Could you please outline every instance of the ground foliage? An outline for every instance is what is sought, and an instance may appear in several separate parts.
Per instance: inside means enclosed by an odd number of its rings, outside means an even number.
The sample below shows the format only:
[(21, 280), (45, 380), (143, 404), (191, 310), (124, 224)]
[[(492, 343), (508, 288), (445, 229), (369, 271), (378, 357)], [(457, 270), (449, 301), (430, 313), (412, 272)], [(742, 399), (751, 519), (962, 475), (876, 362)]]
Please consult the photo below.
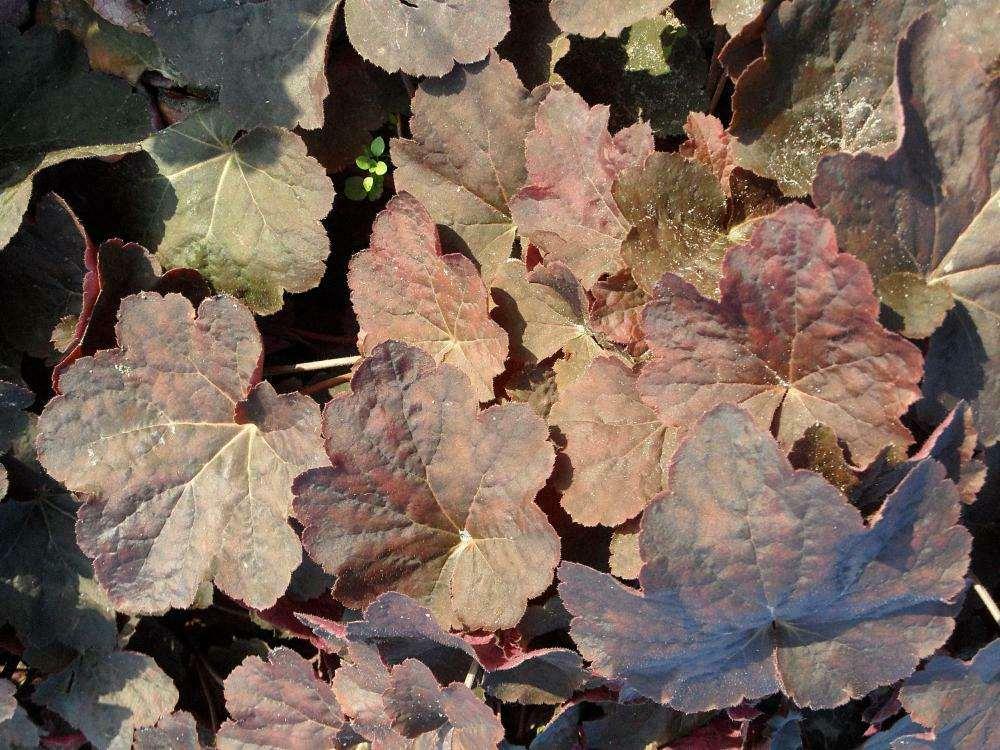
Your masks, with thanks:
[(1000, 198), (1000, 27), (987, 0), (7, 0), (0, 4), (0, 746), (7, 748), (307, 748), (571, 750), (637, 748), (983, 748), (1000, 746), (1000, 613), (989, 613), (990, 592), (1000, 592)]

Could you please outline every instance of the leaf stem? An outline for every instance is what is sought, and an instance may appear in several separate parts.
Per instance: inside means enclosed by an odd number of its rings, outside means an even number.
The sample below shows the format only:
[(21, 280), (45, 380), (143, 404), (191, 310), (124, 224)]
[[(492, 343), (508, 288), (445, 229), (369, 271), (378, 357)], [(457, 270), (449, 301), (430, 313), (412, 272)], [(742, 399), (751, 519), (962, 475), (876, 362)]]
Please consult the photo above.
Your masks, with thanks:
[(481, 671), (481, 668), (477, 661), (473, 660), (468, 671), (464, 681), (465, 686), (472, 690)]
[(340, 367), (351, 367), (361, 359), (360, 355), (352, 355), (343, 357), (286, 365), (281, 365), (265, 368), (264, 373), (265, 376), (309, 372)]
[(333, 377), (322, 380), (299, 389), (299, 393), (303, 395), (309, 395), (350, 381), (351, 377), (350, 373), (345, 373)]
[(1000, 625), (1000, 607), (979, 579), (974, 575), (970, 575), (973, 584), (972, 588), (984, 605), (997, 624)]

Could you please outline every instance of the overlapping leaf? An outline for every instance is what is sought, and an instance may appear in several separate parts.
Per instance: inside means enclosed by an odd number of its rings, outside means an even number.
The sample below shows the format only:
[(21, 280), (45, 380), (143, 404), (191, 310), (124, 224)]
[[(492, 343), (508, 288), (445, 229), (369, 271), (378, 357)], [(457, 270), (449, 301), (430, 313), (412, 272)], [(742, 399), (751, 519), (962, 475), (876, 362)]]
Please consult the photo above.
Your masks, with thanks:
[(649, 125), (637, 124), (612, 136), (607, 129), (609, 112), (606, 106), (589, 107), (579, 95), (566, 88), (555, 88), (549, 92), (538, 108), (534, 128), (525, 143), (529, 183), (510, 200), (510, 209), (521, 234), (529, 239), (547, 260), (564, 262), (588, 289), (603, 273), (613, 273), (623, 266), (619, 249), (629, 226), (611, 196), (612, 182), (622, 171), (642, 162), (654, 148)]
[(578, 380), (561, 392), (549, 415), (549, 422), (556, 426), (565, 439), (565, 451), (570, 463), (571, 476), (562, 496), (562, 505), (576, 522), (589, 526), (599, 524), (615, 526), (637, 515), (666, 484), (666, 468), (684, 425), (661, 420), (655, 411), (642, 401), (634, 371), (624, 363), (608, 357), (602, 357), (595, 360)]
[(756, 18), (765, 4), (766, 0), (711, 0), (711, 9), (713, 21), (718, 25), (725, 26), (730, 35), (735, 35), (748, 24)]
[(978, 652), (973, 660), (967, 663), (945, 656), (938, 656), (931, 660), (924, 669), (907, 681), (900, 694), (900, 700), (912, 719), (933, 731), (933, 741), (922, 742), (918, 739), (912, 744), (899, 743), (900, 747), (925, 747), (938, 749), (971, 750), (995, 746), (1000, 740), (1000, 641), (994, 641)]
[(221, 750), (253, 747), (268, 748), (301, 748), (305, 747), (346, 748), (351, 746), (351, 735), (334, 693), (328, 684), (316, 678), (309, 662), (289, 648), (279, 647), (269, 652), (266, 661), (256, 656), (249, 657), (229, 675), (225, 683), (226, 706), (231, 718), (221, 727), (218, 737)]
[(77, 727), (96, 750), (126, 750), (131, 747), (134, 729), (152, 726), (172, 711), (179, 697), (176, 687), (150, 656), (128, 651), (117, 651), (105, 656), (84, 655), (65, 670), (46, 679), (33, 693), (33, 700), (53, 710), (72, 726)]
[(1000, 248), (996, 228), (1000, 214), (998, 142), (1000, 137), (1000, 86), (960, 35), (963, 29), (979, 22), (973, 17), (943, 28), (935, 17), (927, 14), (915, 23), (901, 43), (897, 63), (897, 84), (903, 116), (903, 134), (898, 149), (886, 158), (870, 154), (838, 155), (823, 159), (814, 187), (817, 205), (833, 220), (844, 247), (862, 258), (871, 269), (883, 301), (899, 314), (906, 335), (925, 338), (938, 329), (931, 341), (924, 394), (950, 402), (962, 397), (973, 403), (985, 442), (996, 440), (999, 383), (996, 375), (1000, 344)]
[[(31, 406), (34, 400), (33, 394), (27, 389), (15, 384), (0, 380), (0, 458), (7, 451), (18, 437), (23, 434), (28, 424), (28, 417), (24, 410)], [(8, 484), (6, 469), (0, 464), (0, 500), (6, 495)]]
[(782, 691), (800, 706), (832, 707), (911, 673), (920, 659), (942, 644), (953, 628), (954, 602), (963, 591), (971, 538), (957, 523), (961, 499), (939, 465), (929, 459), (911, 472), (887, 501), (870, 528), (838, 492), (815, 473), (794, 471), (773, 439), (739, 408), (727, 405), (714, 408), (692, 430), (671, 463), (670, 488), (644, 512), (640, 536), (642, 592), (626, 588), (610, 576), (570, 562), (560, 567), (560, 595), (575, 617), (570, 633), (597, 673), (619, 680), (643, 695), (687, 712), (732, 705)]
[(48, 472), (74, 490), (90, 494), (80, 511), (78, 538), (82, 549), (95, 560), (96, 576), (119, 610), (155, 612), (191, 605), (200, 582), (210, 578), (227, 593), (259, 609), (269, 606), (284, 592), (302, 553), (288, 520), (291, 479), (304, 469), (325, 463), (318, 443), (319, 419), (314, 402), (298, 394), (279, 395), (260, 377), (261, 341), (249, 312), (228, 296), (208, 298), (196, 311), (183, 296), (145, 293), (127, 298), (119, 309), (118, 347), (76, 361), (59, 379), (63, 394), (49, 402), (40, 420), (39, 455)]
[(748, 243), (731, 248), (724, 261), (720, 303), (706, 298), (680, 279), (668, 274), (660, 285), (660, 298), (646, 305), (643, 324), (652, 359), (642, 367), (638, 385), (642, 399), (669, 424), (689, 424), (717, 402), (741, 403), (764, 427), (775, 423), (779, 441), (788, 448), (816, 421), (827, 425), (849, 446), (855, 464), (866, 465), (886, 444), (909, 445), (913, 438), (898, 419), (916, 397), (921, 371), (920, 351), (900, 337), (883, 329), (877, 320), (878, 307), (867, 270), (859, 260), (837, 250), (832, 226), (808, 207), (792, 203), (757, 224)]
[(322, 103), (328, 92), (325, 73), (326, 52), (330, 27), (341, 0), (268, 0), (256, 3), (236, 3), (225, 0), (156, 0), (151, 7), (148, 20), (153, 37), (187, 80), (217, 88), (220, 106), (237, 127), (249, 129), (261, 125), (316, 128), (322, 124)]
[(115, 348), (115, 327), (119, 305), (125, 297), (145, 290), (162, 294), (174, 292), (185, 295), (193, 305), (198, 306), (211, 290), (198, 272), (185, 268), (176, 268), (164, 273), (155, 258), (142, 246), (113, 239), (105, 242), (85, 255), (86, 274), (82, 281), (82, 302), (69, 345), (64, 355), (53, 370), (53, 388), (59, 392), (59, 375), (71, 364), (82, 356), (92, 356), (97, 350)]
[(442, 623), (456, 628), (496, 630), (514, 626), (524, 612), (527, 600), (545, 590), (559, 556), (559, 539), (533, 500), (552, 469), (553, 456), (545, 425), (524, 405), (502, 404), (478, 413), (477, 399), (464, 374), (448, 365), (437, 366), (422, 351), (394, 342), (379, 345), (356, 371), (352, 380), (352, 394), (334, 399), (325, 409), (323, 431), (332, 467), (307, 472), (295, 482), (295, 515), (304, 524), (303, 543), (312, 557), (338, 578), (333, 593), (348, 606), (363, 607), (385, 591), (395, 590), (426, 602)]
[(157, 257), (166, 268), (187, 267), (199, 270), (218, 291), (231, 293), (245, 300), (257, 312), (274, 312), (282, 306), (282, 291), (304, 291), (317, 285), (322, 276), (330, 246), (321, 222), (329, 211), (335, 192), (322, 167), (308, 155), (300, 138), (278, 127), (257, 128), (237, 137), (237, 127), (216, 108), (193, 116), (149, 138), (143, 146), (156, 163), (160, 174), (144, 187), (147, 213), (141, 217), (147, 227), (143, 241), (157, 248)]
[(27, 750), (38, 747), (40, 736), (39, 730), (33, 723), (27, 713), (16, 701), (14, 684), (3, 678), (0, 682), (0, 740), (5, 746), (14, 750), (22, 749)]
[(516, 229), (508, 202), (527, 180), (523, 142), (533, 126), (538, 97), (524, 89), (512, 65), (492, 52), (486, 61), (457, 67), (447, 76), (422, 82), (412, 102), (413, 114), (410, 123), (413, 139), (394, 139), (391, 144), (392, 159), (397, 166), (394, 177), (397, 190), (413, 193), (426, 207), (434, 220), (451, 230), (441, 238), (448, 251), (462, 252), (475, 259), (488, 283), (492, 280), (498, 267), (510, 256)]
[[(46, 668), (62, 666), (81, 652), (109, 653), (115, 648), (117, 633), (113, 607), (95, 580), (91, 562), (79, 548), (74, 534), (78, 502), (64, 487), (46, 475), (36, 462), (32, 445), (36, 430), (24, 420), (16, 444), (5, 461), (9, 470), (10, 486), (9, 495), (0, 505), (0, 546), (4, 551), (0, 564), (0, 621), (11, 625), (26, 648), (22, 658), (29, 664)], [(29, 393), (25, 405), (31, 401)]]
[(462, 3), (433, 2), (400, 2), (396, 0), (345, 0), (346, 29), (352, 44), (364, 58), (392, 73), (401, 70), (412, 75), (445, 76), (456, 62), (465, 64), (481, 60), (503, 39), (510, 27), (510, 10), (508, 0), (474, 0)]
[(912, 20), (929, 7), (945, 9), (944, 0), (890, 0), (873, 4), (860, 0), (821, 0), (817, 2), (798, 1), (783, 3), (769, 16), (764, 34), (764, 56), (752, 63), (739, 78), (733, 97), (733, 149), (737, 163), (758, 174), (776, 180), (786, 195), (807, 195), (821, 155), (837, 151), (890, 150), (897, 136), (892, 85), (896, 42)]
[(503, 369), (507, 351), (507, 334), (489, 318), (489, 295), (471, 260), (456, 253), (444, 254), (435, 223), (422, 204), (409, 194), (401, 193), (394, 197), (375, 221), (368, 250), (352, 258), (348, 279), (360, 328), (359, 347), (363, 353), (371, 352), (379, 343), (392, 339), (415, 345), (431, 354), (436, 361), (456, 366), (468, 377), (479, 401), (493, 399), (493, 380)]
[(553, 19), (565, 33), (576, 34), (588, 37), (598, 37), (602, 35), (617, 36), (625, 28), (643, 19), (658, 15), (670, 5), (669, 0), (620, 0), (616, 2), (593, 2), (589, 0), (551, 0), (551, 11)]
[(0, 27), (0, 196), (0, 250), (13, 238), (28, 207), (34, 175), (46, 167), (70, 159), (117, 154), (137, 150), (139, 141), (149, 132), (148, 115), (143, 97), (135, 93), (126, 82), (88, 70), (83, 52), (68, 34), (57, 34), (52, 28), (37, 26), (21, 35), (14, 27), (5, 24)]
[(191, 714), (182, 711), (178, 711), (159, 720), (154, 726), (141, 728), (136, 730), (133, 744), (133, 750), (201, 750), (202, 746), (199, 739), (196, 724)]

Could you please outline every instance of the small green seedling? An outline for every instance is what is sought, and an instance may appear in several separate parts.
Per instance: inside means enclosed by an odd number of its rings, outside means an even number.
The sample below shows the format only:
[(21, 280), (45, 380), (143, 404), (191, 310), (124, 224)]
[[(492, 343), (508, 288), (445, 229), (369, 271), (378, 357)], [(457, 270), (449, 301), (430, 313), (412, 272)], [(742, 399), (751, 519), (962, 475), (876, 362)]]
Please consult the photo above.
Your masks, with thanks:
[(379, 200), (383, 191), (384, 177), (388, 171), (388, 164), (380, 158), (385, 152), (386, 145), (383, 137), (376, 137), (355, 160), (357, 167), (367, 173), (363, 176), (351, 176), (346, 180), (345, 191), (348, 198), (358, 201), (367, 199), (371, 201)]

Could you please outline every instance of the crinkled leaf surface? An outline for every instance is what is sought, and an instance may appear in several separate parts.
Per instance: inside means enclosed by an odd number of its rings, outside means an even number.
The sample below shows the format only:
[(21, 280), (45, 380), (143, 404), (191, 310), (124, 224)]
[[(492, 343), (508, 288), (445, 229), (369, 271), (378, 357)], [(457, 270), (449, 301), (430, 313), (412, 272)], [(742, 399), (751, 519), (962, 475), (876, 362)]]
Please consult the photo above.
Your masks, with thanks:
[(15, 696), (15, 686), (9, 681), (5, 679), (0, 679), (0, 741), (6, 747), (16, 750), (20, 749), (29, 750), (38, 747), (40, 736), (38, 728), (34, 725), (27, 713), (17, 702)]
[(200, 742), (194, 718), (190, 713), (179, 711), (160, 719), (153, 727), (147, 727), (136, 730), (133, 746), (133, 750), (201, 750), (202, 746)]
[(172, 681), (148, 655), (127, 651), (117, 651), (107, 655), (84, 655), (65, 670), (48, 678), (36, 688), (32, 699), (54, 711), (72, 726), (79, 729), (96, 750), (127, 750), (132, 747), (134, 729), (151, 726), (173, 710), (179, 696)]
[(514, 626), (523, 614), (528, 600), (548, 587), (560, 551), (558, 538), (534, 500), (552, 469), (553, 455), (544, 423), (523, 404), (501, 404), (479, 412), (476, 397), (463, 373), (447, 365), (437, 365), (421, 350), (392, 341), (378, 346), (353, 374), (351, 394), (333, 399), (324, 410), (324, 438), (333, 467), (308, 471), (295, 482), (295, 516), (304, 524), (303, 543), (313, 558), (338, 578), (333, 593), (348, 606), (363, 607), (385, 591), (395, 590), (426, 602), (443, 625), (458, 628), (496, 630)]
[(352, 257), (348, 279), (354, 307), (360, 327), (359, 346), (362, 352), (371, 352), (375, 346), (391, 338), (417, 346), (431, 354), (436, 361), (454, 365), (467, 375), (479, 400), (488, 401), (494, 397), (493, 379), (503, 370), (507, 351), (507, 334), (489, 316), (489, 295), (473, 263), (458, 253), (444, 254), (436, 226), (424, 206), (413, 196), (402, 192), (394, 197), (376, 219), (368, 250)]
[(290, 648), (280, 647), (269, 652), (266, 660), (251, 655), (229, 675), (225, 682), (226, 707), (231, 717), (220, 730), (218, 740), (220, 749), (269, 748), (336, 748), (349, 746), (340, 740), (344, 734), (344, 718), (331, 686), (316, 677), (309, 662)]
[(666, 485), (666, 470), (681, 431), (681, 425), (664, 423), (641, 399), (634, 370), (621, 361), (606, 356), (594, 360), (581, 377), (561, 392), (549, 415), (549, 422), (558, 428), (565, 439), (565, 453), (572, 467), (569, 482), (563, 493), (561, 504), (576, 522), (589, 526), (601, 524), (613, 527), (637, 515)]
[(565, 33), (576, 34), (587, 37), (598, 37), (604, 34), (617, 37), (623, 29), (643, 19), (658, 15), (670, 5), (669, 0), (617, 0), (610, 2), (587, 0), (552, 0), (550, 7), (553, 19)]
[(607, 132), (609, 111), (603, 104), (590, 108), (582, 97), (567, 88), (550, 90), (536, 112), (535, 127), (526, 140), (528, 183), (511, 199), (510, 208), (520, 232), (536, 246), (545, 258), (564, 262), (588, 289), (604, 273), (613, 273), (623, 265), (619, 249), (629, 226), (611, 196), (612, 183), (620, 172), (642, 162), (653, 150), (652, 134), (647, 124), (637, 124), (612, 136)]
[(492, 280), (500, 264), (510, 257), (516, 229), (508, 203), (526, 181), (524, 139), (533, 127), (538, 98), (523, 87), (512, 64), (491, 53), (485, 62), (456, 67), (448, 76), (423, 80), (414, 97), (410, 123), (413, 139), (393, 139), (390, 148), (396, 168), (394, 178), (397, 190), (406, 191), (417, 197), (426, 207), (434, 220), (448, 228), (442, 239), (446, 249), (474, 257), (488, 283)]
[(973, 403), (984, 442), (992, 443), (1000, 432), (996, 415), (1000, 397), (997, 362), (1000, 352), (1000, 242), (997, 231), (1000, 215), (998, 142), (1000, 137), (1000, 85), (956, 34), (962, 28), (944, 27), (930, 14), (915, 23), (899, 46), (897, 84), (903, 116), (903, 135), (897, 151), (885, 158), (869, 154), (840, 154), (823, 160), (814, 187), (817, 205), (834, 223), (845, 247), (869, 264), (883, 300), (900, 315), (906, 335), (925, 338), (938, 328), (950, 306), (956, 305), (931, 341), (924, 393), (949, 405), (961, 397)]
[(80, 314), (82, 300), (81, 293), (88, 240), (83, 228), (64, 201), (54, 193), (49, 193), (38, 202), (33, 220), (26, 220), (0, 256), (0, 298), (3, 302), (3, 325), (0, 329), (0, 348), (42, 359), (51, 358), (56, 352), (51, 342), (53, 332), (62, 319)]
[(345, 0), (345, 17), (347, 32), (354, 47), (366, 59), (392, 73), (401, 70), (411, 75), (445, 76), (456, 63), (472, 63), (483, 59), (503, 39), (510, 27), (510, 10), (508, 0), (473, 0), (459, 3), (440, 0), (421, 0), (410, 2), (395, 0)]
[(591, 299), (590, 312), (590, 325), (600, 335), (626, 349), (634, 358), (645, 352), (646, 347), (641, 326), (641, 316), (642, 308), (648, 300), (647, 294), (635, 281), (627, 269), (607, 278), (599, 280), (590, 290)]
[(873, 3), (862, 0), (798, 0), (781, 4), (768, 18), (764, 36), (764, 56), (752, 63), (739, 78), (733, 97), (733, 150), (737, 163), (760, 175), (776, 180), (786, 195), (807, 195), (821, 155), (837, 151), (890, 150), (896, 138), (895, 103), (892, 88), (896, 41), (916, 17), (929, 7), (943, 8), (944, 0), (889, 0)]
[(5, 551), (0, 560), (0, 621), (12, 625), (26, 649), (22, 658), (34, 666), (62, 665), (81, 652), (108, 653), (115, 649), (117, 633), (113, 607), (95, 580), (91, 562), (79, 549), (74, 533), (78, 502), (64, 487), (45, 474), (36, 461), (31, 444), (36, 434), (32, 426), (25, 424), (16, 444), (5, 461), (9, 470), (10, 488), (8, 496), (0, 505), (0, 547)]
[(155, 0), (151, 7), (148, 22), (153, 36), (168, 57), (189, 81), (217, 88), (222, 109), (237, 126), (248, 129), (261, 125), (316, 128), (322, 124), (322, 103), (328, 92), (325, 73), (326, 50), (331, 23), (341, 0), (266, 0), (262, 2), (235, 2), (231, 0)]
[(850, 448), (855, 464), (866, 465), (887, 444), (909, 445), (913, 438), (898, 419), (916, 397), (921, 371), (921, 354), (912, 344), (882, 328), (877, 319), (878, 305), (866, 267), (853, 256), (838, 252), (831, 224), (802, 204), (790, 204), (756, 224), (749, 243), (731, 248), (724, 261), (720, 303), (706, 298), (676, 276), (667, 275), (659, 286), (660, 298), (646, 305), (643, 324), (652, 359), (643, 366), (638, 382), (642, 399), (670, 424), (690, 423), (717, 402), (740, 403), (765, 427), (775, 422), (780, 443), (790, 448), (809, 426), (819, 421), (832, 429)]
[(320, 221), (329, 213), (335, 192), (322, 167), (306, 153), (305, 145), (296, 135), (276, 127), (256, 128), (236, 138), (237, 128), (218, 108), (197, 114), (149, 138), (143, 145), (160, 170), (150, 189), (153, 194), (146, 219), (154, 236), (153, 225), (165, 221), (164, 232), (157, 248), (157, 257), (167, 269), (180, 266), (197, 269), (219, 290), (244, 299), (257, 313), (274, 312), (282, 306), (282, 291), (304, 291), (315, 286), (322, 276), (331, 245)]
[(739, 408), (725, 404), (712, 410), (692, 429), (671, 463), (670, 489), (644, 511), (640, 536), (642, 593), (625, 587), (609, 576), (570, 562), (560, 566), (560, 595), (575, 617), (570, 634), (598, 674), (621, 680), (641, 694), (687, 712), (734, 705), (782, 691), (800, 706), (832, 707), (910, 674), (921, 659), (943, 643), (953, 628), (954, 602), (964, 589), (971, 539), (958, 522), (960, 499), (941, 467), (929, 459), (912, 472), (888, 499), (875, 523), (868, 529), (839, 492), (813, 472), (794, 471), (772, 437)]
[(936, 656), (918, 673), (906, 682), (900, 693), (900, 700), (912, 719), (933, 730), (934, 740), (922, 746), (938, 749), (971, 750), (993, 747), (1000, 741), (1000, 641), (995, 640), (978, 652), (972, 661), (967, 663), (945, 656)]
[(176, 268), (164, 273), (155, 258), (141, 245), (113, 239), (104, 242), (85, 258), (87, 271), (82, 284), (82, 304), (69, 347), (53, 371), (53, 388), (59, 392), (59, 376), (73, 362), (83, 356), (92, 356), (97, 350), (114, 348), (116, 341), (114, 328), (120, 303), (125, 297), (144, 291), (152, 291), (162, 294), (176, 292), (184, 295), (196, 306), (211, 293), (209, 286), (196, 270), (184, 268)]
[(63, 394), (49, 402), (40, 419), (39, 451), (42, 462), (51, 474), (88, 498), (81, 510), (77, 535), (82, 549), (95, 560), (96, 576), (119, 610), (154, 613), (192, 604), (201, 581), (211, 579), (226, 593), (258, 609), (272, 605), (287, 587), (292, 573), (302, 559), (298, 540), (288, 523), (291, 479), (304, 469), (325, 464), (319, 444), (319, 417), (314, 401), (297, 394), (278, 395), (268, 383), (260, 381), (261, 342), (250, 312), (230, 297), (209, 297), (196, 311), (183, 296), (145, 293), (126, 298), (119, 311), (118, 348), (77, 360), (60, 378)]
[(68, 33), (58, 34), (49, 27), (37, 26), (21, 35), (14, 27), (3, 24), (0, 28), (0, 248), (4, 247), (17, 231), (28, 205), (34, 175), (46, 167), (70, 159), (117, 154), (135, 150), (149, 131), (149, 119), (144, 99), (125, 82), (88, 69), (84, 53)]

